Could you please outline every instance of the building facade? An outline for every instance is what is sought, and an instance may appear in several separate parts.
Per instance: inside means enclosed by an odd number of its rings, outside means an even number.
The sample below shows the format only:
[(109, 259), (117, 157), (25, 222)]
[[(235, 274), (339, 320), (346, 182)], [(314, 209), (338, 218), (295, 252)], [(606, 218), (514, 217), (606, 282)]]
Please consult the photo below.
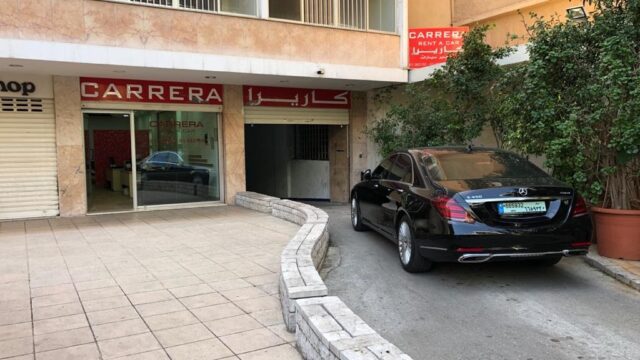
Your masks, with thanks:
[(377, 150), (365, 135), (366, 125), (380, 115), (374, 95), (376, 89), (409, 82), (408, 57), (408, 28), (496, 23), (489, 41), (498, 46), (519, 23), (518, 11), (563, 12), (577, 0), (502, 1), (445, 0), (3, 0), (0, 13), (0, 220), (50, 216), (73, 216), (96, 213), (231, 204), (237, 191), (251, 190), (285, 198), (345, 202), (361, 171), (376, 164)]
[(366, 117), (366, 90), (407, 81), (402, 46), (406, 25), (407, 1), (398, 0), (305, 0), (301, 1), (235, 0), (6, 0), (0, 8), (0, 154), (0, 219), (52, 216), (233, 203), (235, 193), (249, 189), (287, 198), (345, 201), (366, 152), (362, 132)]

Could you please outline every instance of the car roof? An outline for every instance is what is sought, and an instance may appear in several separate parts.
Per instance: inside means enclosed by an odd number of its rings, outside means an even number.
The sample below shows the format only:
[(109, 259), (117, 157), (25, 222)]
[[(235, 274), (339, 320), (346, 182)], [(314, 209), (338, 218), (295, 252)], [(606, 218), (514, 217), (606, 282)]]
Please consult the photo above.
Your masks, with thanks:
[[(428, 153), (433, 155), (444, 154), (449, 154), (453, 152), (464, 153), (469, 153), (469, 146), (435, 146), (433, 147), (425, 147), (405, 149), (396, 152), (408, 152), (413, 154), (420, 153)], [(488, 147), (479, 147), (471, 146), (471, 152), (509, 152), (503, 149)]]

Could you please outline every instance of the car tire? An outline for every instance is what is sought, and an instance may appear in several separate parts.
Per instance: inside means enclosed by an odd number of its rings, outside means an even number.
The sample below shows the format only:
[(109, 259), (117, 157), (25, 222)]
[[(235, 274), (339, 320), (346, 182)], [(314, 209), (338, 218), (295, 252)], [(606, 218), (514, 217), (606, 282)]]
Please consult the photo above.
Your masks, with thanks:
[(397, 229), (398, 251), (400, 262), (404, 270), (410, 273), (417, 273), (429, 271), (432, 267), (433, 263), (420, 255), (413, 235), (413, 231), (407, 217), (403, 217), (400, 221)]
[(551, 267), (557, 264), (562, 260), (563, 256), (561, 255), (553, 255), (555, 256), (550, 256), (535, 260), (533, 260), (535, 265), (543, 267)]
[(368, 228), (362, 223), (362, 219), (360, 209), (360, 204), (358, 200), (355, 196), (353, 196), (351, 202), (351, 222), (354, 230), (360, 232), (362, 231), (366, 231)]

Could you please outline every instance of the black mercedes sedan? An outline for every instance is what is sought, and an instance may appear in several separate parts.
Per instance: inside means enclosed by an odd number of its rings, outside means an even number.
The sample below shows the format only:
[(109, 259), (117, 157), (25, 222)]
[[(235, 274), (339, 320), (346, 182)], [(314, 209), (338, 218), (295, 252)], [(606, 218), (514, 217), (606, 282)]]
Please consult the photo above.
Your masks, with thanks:
[(502, 260), (529, 260), (544, 265), (555, 265), (565, 256), (586, 255), (590, 243), (592, 226), (585, 201), (573, 188), (555, 179), (519, 155), (498, 149), (463, 147), (435, 147), (399, 151), (389, 156), (375, 169), (362, 172), (361, 181), (351, 191), (352, 226), (357, 232), (370, 228), (397, 243), (400, 261), (407, 272), (428, 271), (434, 262), (477, 263)]

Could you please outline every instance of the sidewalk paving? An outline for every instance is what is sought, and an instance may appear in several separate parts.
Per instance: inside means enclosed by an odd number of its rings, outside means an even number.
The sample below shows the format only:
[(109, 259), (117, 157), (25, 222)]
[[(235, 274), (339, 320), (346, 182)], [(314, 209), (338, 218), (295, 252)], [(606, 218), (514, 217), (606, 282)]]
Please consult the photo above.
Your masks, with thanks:
[(9, 222), (0, 222), (0, 359), (213, 359), (301, 359), (294, 346), (294, 336), (286, 331), (281, 314), (278, 292), (279, 257), (282, 249), (299, 227), (265, 214), (229, 206), (220, 207)]
[(592, 245), (586, 258), (585, 257), (586, 262), (602, 271), (606, 274), (639, 291), (640, 291), (640, 261), (630, 261), (608, 258), (599, 255), (597, 251), (597, 245)]

